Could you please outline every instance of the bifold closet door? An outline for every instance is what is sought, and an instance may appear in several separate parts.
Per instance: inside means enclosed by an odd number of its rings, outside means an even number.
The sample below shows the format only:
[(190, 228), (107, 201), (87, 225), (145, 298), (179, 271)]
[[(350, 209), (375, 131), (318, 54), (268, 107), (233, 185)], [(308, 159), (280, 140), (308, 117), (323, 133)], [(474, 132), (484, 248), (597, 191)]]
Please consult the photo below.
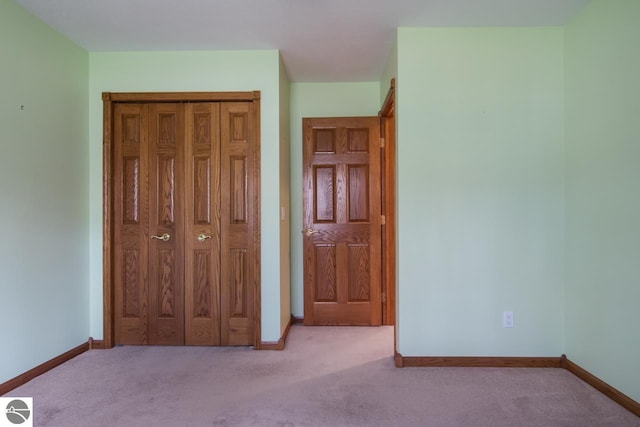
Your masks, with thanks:
[(210, 345), (252, 345), (254, 337), (254, 297), (250, 277), (255, 277), (254, 221), (257, 216), (258, 203), (252, 177), (258, 173), (254, 153), (257, 129), (252, 102), (197, 102), (180, 104), (175, 103), (119, 104), (114, 105), (114, 317), (115, 344)]
[(114, 308), (116, 344), (144, 344), (175, 345), (184, 344), (184, 237), (183, 201), (184, 197), (184, 113), (182, 104), (117, 104), (114, 109), (114, 256)]
[(253, 345), (254, 329), (253, 309), (254, 299), (250, 277), (255, 277), (254, 262), (258, 259), (253, 248), (258, 245), (250, 244), (251, 236), (255, 235), (253, 227), (253, 218), (257, 218), (258, 202), (255, 197), (258, 191), (254, 187), (254, 179), (249, 179), (259, 173), (255, 165), (255, 143), (257, 136), (253, 134), (259, 129), (254, 117), (253, 104), (246, 102), (226, 102), (221, 104), (220, 124), (221, 146), (221, 202), (220, 207), (221, 229), (221, 294), (220, 299), (221, 345)]
[(196, 103), (186, 105), (186, 194), (187, 198), (185, 236), (186, 255), (185, 262), (186, 267), (185, 284), (186, 293), (185, 316), (185, 343), (189, 345), (220, 345), (220, 246), (221, 242), (220, 213), (220, 103)]

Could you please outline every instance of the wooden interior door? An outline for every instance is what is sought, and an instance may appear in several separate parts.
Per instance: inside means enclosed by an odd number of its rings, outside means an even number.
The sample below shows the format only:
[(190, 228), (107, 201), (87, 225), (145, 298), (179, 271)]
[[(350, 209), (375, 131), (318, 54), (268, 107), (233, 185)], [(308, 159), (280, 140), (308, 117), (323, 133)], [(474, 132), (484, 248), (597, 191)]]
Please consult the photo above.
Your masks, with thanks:
[(357, 117), (353, 118), (303, 118), (303, 190), (304, 210), (303, 214), (304, 266), (304, 325), (381, 325), (381, 229), (380, 178), (380, 141), (378, 117)]

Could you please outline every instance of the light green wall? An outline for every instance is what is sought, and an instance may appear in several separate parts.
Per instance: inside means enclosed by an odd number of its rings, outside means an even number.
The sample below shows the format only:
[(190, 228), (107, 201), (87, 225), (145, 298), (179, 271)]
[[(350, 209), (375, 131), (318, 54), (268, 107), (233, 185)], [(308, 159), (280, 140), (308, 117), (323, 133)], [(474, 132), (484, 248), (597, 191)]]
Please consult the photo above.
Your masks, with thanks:
[[(399, 316), (398, 349), (405, 356), (559, 356), (564, 350), (563, 234), (563, 43), (562, 28), (400, 28), (398, 32), (397, 162), (398, 268)], [(515, 329), (502, 329), (502, 311), (511, 309), (515, 315)]]
[(291, 316), (290, 253), (290, 173), (289, 165), (290, 161), (290, 84), (287, 73), (281, 58), (279, 70), (280, 76), (279, 86), (280, 126), (280, 184), (279, 188), (280, 196), (280, 277), (281, 284), (280, 289), (280, 328), (282, 333), (290, 320)]
[[(302, 265), (302, 117), (376, 115), (391, 77), (397, 77), (398, 184), (398, 349), (403, 355), (554, 356), (566, 352), (569, 358), (638, 401), (640, 378), (636, 364), (640, 357), (638, 262), (640, 230), (638, 117), (640, 53), (640, 3), (635, 0), (595, 0), (564, 29), (555, 28), (401, 28), (380, 82), (350, 83), (290, 83), (277, 51), (86, 53), (8, 0), (0, 0), (0, 188), (2, 235), (0, 242), (0, 325), (11, 325), (14, 339), (0, 351), (0, 383), (7, 380), (85, 341), (89, 335), (102, 338), (102, 145), (102, 91), (261, 91), (262, 295), (262, 340), (277, 341), (290, 313), (303, 316)], [(501, 311), (514, 310), (516, 328), (501, 328)]]
[(186, 91), (261, 91), (261, 256), (262, 340), (267, 341), (277, 341), (280, 336), (280, 255), (279, 186), (280, 178), (279, 163), (280, 159), (279, 52), (275, 50), (262, 51), (124, 52), (90, 52), (89, 130), (90, 134), (90, 163), (91, 173), (89, 202), (91, 210), (90, 224), (91, 274), (91, 334), (96, 338), (102, 337), (102, 205), (102, 109), (101, 92)]
[(303, 317), (303, 259), (302, 236), (301, 232), (303, 219), (302, 204), (302, 118), (307, 117), (372, 116), (377, 116), (380, 106), (380, 98), (379, 94), (380, 86), (378, 82), (363, 82), (359, 83), (292, 83), (290, 91), (291, 103), (291, 149), (290, 153), (291, 195), (291, 300), (293, 316)]
[(595, 0), (566, 27), (566, 233), (566, 318), (567, 354), (570, 359), (635, 400), (640, 402), (640, 308), (640, 79), (640, 2), (636, 0)]
[(398, 58), (397, 41), (397, 37), (395, 37), (386, 63), (380, 81), (380, 96), (381, 104), (385, 100), (390, 87), (391, 80), (397, 77)]
[(0, 384), (86, 341), (89, 335), (88, 283), (88, 204), (87, 121), (86, 105), (88, 82), (88, 54), (9, 0), (0, 0), (0, 170), (0, 322), (3, 340), (0, 353)]

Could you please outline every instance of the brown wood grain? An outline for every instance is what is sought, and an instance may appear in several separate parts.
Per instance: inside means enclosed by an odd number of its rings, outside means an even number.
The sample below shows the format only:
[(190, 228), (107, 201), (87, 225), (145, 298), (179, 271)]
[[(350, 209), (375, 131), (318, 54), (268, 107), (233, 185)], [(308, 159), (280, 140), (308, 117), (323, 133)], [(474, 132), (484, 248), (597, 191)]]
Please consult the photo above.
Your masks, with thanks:
[(122, 262), (123, 266), (122, 285), (123, 298), (122, 305), (122, 313), (124, 317), (130, 317), (139, 318), (141, 315), (142, 300), (141, 302), (139, 275), (139, 270), (138, 251), (134, 249), (124, 249), (122, 252)]
[(232, 224), (246, 224), (247, 220), (246, 214), (248, 202), (247, 181), (247, 156), (233, 156), (230, 160), (230, 188), (229, 192), (231, 195), (231, 213), (230, 215)]
[(111, 348), (114, 344), (114, 329), (113, 302), (114, 298), (113, 289), (113, 244), (113, 201), (112, 196), (114, 191), (113, 186), (113, 106), (108, 93), (102, 93), (103, 107), (103, 183), (102, 201), (103, 209), (102, 235), (103, 239), (102, 247), (103, 253), (102, 267), (103, 269), (103, 338), (105, 348)]
[[(173, 103), (153, 103), (147, 105), (149, 121), (148, 134), (148, 177), (146, 183), (148, 197), (146, 201), (148, 211), (148, 237), (145, 243), (148, 247), (148, 260), (144, 266), (148, 266), (148, 279), (146, 283), (148, 295), (148, 343), (155, 345), (184, 345), (184, 198), (184, 167), (185, 121), (183, 104)], [(166, 233), (172, 237), (167, 241), (152, 239), (151, 236), (160, 236)]]
[(254, 333), (253, 312), (247, 307), (254, 307), (253, 298), (255, 293), (253, 287), (252, 270), (249, 261), (256, 251), (251, 244), (251, 227), (246, 215), (247, 209), (254, 197), (252, 192), (257, 191), (254, 182), (254, 145), (252, 104), (244, 102), (228, 102), (221, 105), (220, 121), (221, 149), (221, 204), (220, 208), (221, 228), (221, 276), (220, 309), (221, 345), (249, 345), (253, 343)]
[(323, 245), (319, 244), (315, 246), (315, 253), (313, 257), (309, 262), (315, 272), (315, 293), (314, 300), (325, 302), (337, 302), (337, 284), (336, 271), (337, 255), (335, 245)]
[(250, 128), (252, 132), (251, 136), (252, 142), (250, 149), (252, 164), (252, 172), (249, 180), (251, 202), (249, 206), (249, 225), (250, 242), (249, 246), (250, 252), (249, 260), (250, 264), (250, 273), (251, 286), (253, 290), (253, 343), (255, 348), (259, 350), (261, 343), (261, 272), (260, 268), (261, 258), (260, 254), (261, 242), (260, 223), (261, 217), (260, 174), (260, 147), (261, 143), (260, 136), (261, 132), (260, 119), (261, 115), (260, 92), (254, 92), (254, 99), (251, 104), (252, 115), (251, 116), (252, 124)]
[(89, 340), (89, 350), (99, 350), (106, 349), (104, 340), (94, 340), (94, 339), (90, 337)]
[(334, 223), (336, 219), (336, 202), (334, 189), (336, 188), (336, 169), (335, 165), (326, 165), (322, 166), (313, 166), (314, 182), (314, 199), (313, 203), (314, 213), (314, 223), (320, 223), (326, 222), (329, 223)]
[[(220, 103), (214, 102), (187, 104), (185, 116), (186, 124), (186, 153), (185, 170), (186, 184), (185, 197), (192, 202), (186, 202), (185, 229), (185, 327), (185, 343), (189, 345), (220, 345), (220, 235)], [(197, 239), (200, 234), (211, 237), (201, 242)]]
[(149, 222), (148, 199), (148, 181), (149, 167), (148, 144), (148, 106), (141, 104), (115, 104), (113, 115), (113, 174), (114, 178), (113, 217), (113, 263), (114, 325), (113, 344), (139, 344), (148, 342), (148, 274), (147, 270), (148, 260), (147, 232)]
[(130, 92), (126, 93), (110, 92), (103, 93), (103, 100), (106, 96), (111, 102), (143, 102), (147, 103), (156, 102), (190, 102), (239, 101), (246, 101), (250, 102), (260, 99), (260, 91), (253, 91), (251, 92), (164, 92), (160, 93), (144, 92)]
[(381, 198), (379, 132), (379, 121), (377, 117), (354, 117), (350, 118), (303, 118), (303, 230), (312, 230), (311, 234), (303, 234), (304, 266), (304, 295), (305, 325), (333, 324), (348, 325), (379, 325), (381, 321)]
[(368, 245), (363, 245), (352, 244), (347, 245), (348, 253), (348, 267), (349, 271), (348, 276), (348, 302), (370, 302), (370, 284), (371, 280), (369, 267), (371, 263)]
[(396, 144), (395, 137), (395, 78), (390, 81), (390, 87), (380, 112), (381, 135), (384, 139), (384, 146), (381, 150), (382, 213), (385, 217), (385, 223), (382, 227), (382, 287), (385, 298), (383, 305), (383, 325), (395, 325), (396, 275), (396, 250), (395, 231), (396, 227), (395, 198), (395, 178), (396, 174), (395, 163)]
[(511, 367), (548, 368), (561, 368), (561, 357), (405, 357), (396, 352), (396, 366), (403, 367)]
[(347, 218), (349, 223), (366, 222), (370, 222), (369, 199), (369, 170), (368, 165), (347, 165), (347, 171), (346, 175), (348, 182), (346, 186), (348, 207), (348, 214)]
[[(104, 113), (103, 248), (104, 344), (108, 349), (116, 343), (161, 344), (181, 343), (215, 345), (221, 343), (222, 302), (234, 313), (226, 320), (227, 344), (260, 346), (260, 155), (260, 91), (227, 93), (207, 92), (175, 93), (103, 93)], [(226, 133), (228, 142), (226, 179), (233, 184), (222, 188), (223, 164), (220, 135), (225, 132), (221, 118), (221, 104), (226, 110)], [(223, 241), (237, 255), (231, 265), (224, 258)], [(172, 237), (169, 241), (149, 240), (152, 235), (159, 236), (166, 232)], [(224, 279), (223, 262), (232, 273), (233, 280)], [(196, 238), (201, 234), (212, 237), (200, 242)], [(227, 299), (220, 290), (221, 284), (227, 287)], [(224, 206), (234, 208), (223, 217)], [(221, 224), (224, 219), (229, 220), (224, 232)], [(233, 176), (228, 173), (228, 167), (234, 167)]]

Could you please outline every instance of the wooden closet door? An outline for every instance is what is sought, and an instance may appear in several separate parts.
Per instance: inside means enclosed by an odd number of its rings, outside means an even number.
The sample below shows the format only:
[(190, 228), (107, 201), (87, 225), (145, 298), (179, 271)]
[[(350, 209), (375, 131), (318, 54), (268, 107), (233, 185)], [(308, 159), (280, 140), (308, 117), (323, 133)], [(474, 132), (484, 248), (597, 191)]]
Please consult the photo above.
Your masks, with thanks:
[(183, 181), (184, 118), (183, 107), (179, 104), (117, 104), (114, 109), (114, 239), (115, 243), (114, 290), (115, 343), (120, 344), (147, 344), (178, 345), (184, 343), (183, 260), (184, 256)]
[(257, 255), (249, 241), (253, 233), (252, 220), (257, 203), (254, 199), (256, 194), (251, 177), (258, 173), (255, 169), (254, 151), (257, 126), (254, 122), (253, 104), (245, 102), (221, 103), (221, 202), (220, 207), (221, 229), (221, 297), (220, 301), (221, 317), (221, 345), (253, 345), (253, 288), (249, 278), (255, 276), (250, 270), (252, 261)]
[(189, 345), (220, 345), (220, 214), (220, 103), (196, 103), (186, 105), (186, 185), (185, 266), (186, 270), (185, 281), (186, 296), (185, 315), (185, 343)]
[(184, 191), (184, 105), (159, 103), (149, 105), (149, 220), (149, 344), (164, 345), (184, 345), (184, 213), (183, 209)]
[(113, 262), (114, 339), (116, 344), (195, 345), (254, 345), (254, 291), (258, 286), (259, 227), (255, 220), (259, 214), (258, 189), (255, 178), (259, 173), (257, 158), (259, 125), (256, 120), (253, 102), (116, 103), (113, 110), (114, 217)]
[(113, 128), (114, 152), (114, 205), (114, 234), (113, 238), (114, 254), (114, 332), (116, 344), (144, 344), (148, 342), (148, 242), (149, 238), (148, 195), (148, 106), (143, 104), (116, 104), (114, 108)]

